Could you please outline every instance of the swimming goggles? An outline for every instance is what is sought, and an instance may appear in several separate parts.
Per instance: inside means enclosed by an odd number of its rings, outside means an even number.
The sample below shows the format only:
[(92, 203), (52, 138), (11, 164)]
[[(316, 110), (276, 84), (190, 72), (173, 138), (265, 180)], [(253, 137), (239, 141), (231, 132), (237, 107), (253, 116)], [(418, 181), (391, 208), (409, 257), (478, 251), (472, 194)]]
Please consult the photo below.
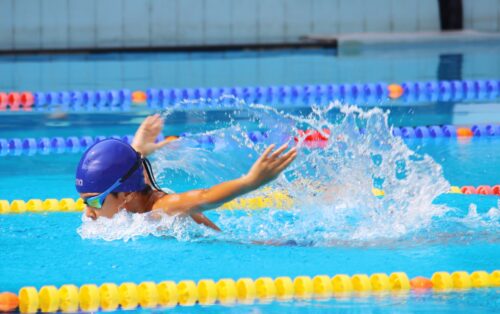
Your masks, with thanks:
[(143, 160), (140, 156), (140, 154), (137, 154), (137, 160), (134, 165), (130, 168), (126, 174), (120, 178), (107, 189), (103, 192), (95, 196), (90, 197), (82, 200), (85, 204), (96, 209), (101, 209), (107, 196), (115, 189), (119, 186), (125, 181), (138, 169), (141, 164)]

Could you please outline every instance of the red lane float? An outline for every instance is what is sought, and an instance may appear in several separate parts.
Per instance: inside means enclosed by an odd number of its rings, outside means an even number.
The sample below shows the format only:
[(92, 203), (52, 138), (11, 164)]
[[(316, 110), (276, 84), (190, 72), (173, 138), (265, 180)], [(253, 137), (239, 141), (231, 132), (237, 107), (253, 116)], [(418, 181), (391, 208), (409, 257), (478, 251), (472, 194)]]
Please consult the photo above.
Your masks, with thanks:
[(476, 188), (472, 186), (463, 186), (461, 189), (462, 194), (476, 194)]
[(477, 187), (471, 186), (463, 186), (459, 189), (461, 194), (472, 194), (491, 195), (496, 195), (500, 196), (500, 185), (491, 186), (487, 185), (482, 185)]
[(5, 110), (7, 109), (8, 101), (8, 95), (6, 93), (0, 92), (0, 110)]
[(492, 194), (492, 190), (490, 186), (484, 185), (480, 185), (482, 186), (478, 186), (476, 190), (477, 194), (481, 194), (488, 195)]
[(21, 99), (21, 97), (19, 93), (15, 92), (11, 92), (8, 96), (8, 105), (10, 106), (10, 110), (12, 111), (16, 111), (20, 109)]
[(500, 197), (500, 185), (496, 185), (492, 187), (491, 191), (493, 195), (499, 195)]
[(21, 109), (26, 110), (31, 110), (34, 103), (34, 97), (32, 93), (28, 92), (21, 92), (23, 93), (16, 92), (12, 92), (8, 94), (6, 93), (0, 92), (0, 111), (9, 109), (12, 111), (17, 111)]
[(29, 109), (33, 106), (34, 102), (34, 97), (32, 93), (28, 92), (23, 92), (22, 94), (21, 92), (20, 98), (21, 104), (25, 110)]
[(330, 129), (323, 129), (323, 133), (316, 130), (302, 130), (298, 129), (298, 136), (294, 137), (295, 144), (302, 140), (306, 147), (311, 148), (324, 148), (329, 138), (330, 133)]

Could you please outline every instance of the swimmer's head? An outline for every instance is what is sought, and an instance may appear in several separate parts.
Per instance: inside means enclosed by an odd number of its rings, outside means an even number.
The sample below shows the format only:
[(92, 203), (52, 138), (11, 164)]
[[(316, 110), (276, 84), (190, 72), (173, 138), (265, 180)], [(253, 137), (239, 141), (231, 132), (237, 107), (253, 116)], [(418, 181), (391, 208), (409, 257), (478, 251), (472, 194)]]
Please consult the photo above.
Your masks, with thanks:
[(143, 167), (141, 157), (129, 144), (116, 139), (107, 139), (96, 143), (89, 148), (83, 155), (79, 163), (76, 173), (76, 188), (79, 193), (102, 193), (108, 189), (119, 180), (124, 179), (110, 192), (134, 192), (143, 190), (146, 186), (143, 171)]
[(91, 146), (83, 155), (78, 165), (76, 173), (76, 188), (87, 205), (87, 211), (92, 210), (92, 219), (101, 216), (111, 217), (123, 204), (127, 199), (129, 192), (136, 192), (143, 191), (149, 187), (145, 183), (143, 163), (141, 156), (128, 144), (116, 139), (106, 139)]

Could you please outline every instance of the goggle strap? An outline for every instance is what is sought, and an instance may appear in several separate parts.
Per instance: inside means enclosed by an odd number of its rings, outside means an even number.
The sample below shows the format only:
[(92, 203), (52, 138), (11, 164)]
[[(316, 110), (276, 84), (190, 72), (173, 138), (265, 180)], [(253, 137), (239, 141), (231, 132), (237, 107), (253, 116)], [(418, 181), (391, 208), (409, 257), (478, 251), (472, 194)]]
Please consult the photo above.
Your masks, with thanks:
[(139, 167), (141, 163), (140, 164), (141, 159), (139, 155), (137, 161), (131, 169), (120, 179), (120, 183), (121, 183), (127, 180)]

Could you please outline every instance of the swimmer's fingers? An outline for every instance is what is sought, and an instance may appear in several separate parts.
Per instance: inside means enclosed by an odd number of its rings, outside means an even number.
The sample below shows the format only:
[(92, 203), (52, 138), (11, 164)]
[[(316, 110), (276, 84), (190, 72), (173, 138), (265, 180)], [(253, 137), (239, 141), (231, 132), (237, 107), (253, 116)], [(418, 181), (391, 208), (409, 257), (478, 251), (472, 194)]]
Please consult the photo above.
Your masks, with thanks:
[(155, 114), (151, 116), (150, 115), (151, 121), (154, 124), (163, 124), (163, 119), (160, 114)]
[(288, 145), (287, 143), (285, 144), (280, 147), (269, 156), (270, 159), (275, 159), (279, 156), (287, 149)]
[(296, 152), (296, 148), (294, 147), (287, 152), (277, 158), (272, 161), (272, 165), (275, 167), (277, 167), (284, 162), (293, 154)]
[(157, 130), (159, 129), (160, 131), (163, 127), (164, 121), (162, 117), (158, 114), (155, 114), (155, 115), (148, 117), (151, 118), (149, 122), (153, 129)]
[(294, 161), (297, 156), (297, 151), (294, 149), (292, 149), (283, 156), (284, 157), (282, 163), (279, 165), (278, 165), (276, 169), (278, 174), (282, 172), (285, 169)]
[(276, 145), (272, 144), (262, 153), (263, 154), (259, 157), (258, 162), (260, 162), (266, 159), (271, 151), (276, 147), (274, 146)]
[(163, 147), (172, 141), (169, 139), (165, 139), (155, 144), (156, 145), (156, 149), (158, 149)]

